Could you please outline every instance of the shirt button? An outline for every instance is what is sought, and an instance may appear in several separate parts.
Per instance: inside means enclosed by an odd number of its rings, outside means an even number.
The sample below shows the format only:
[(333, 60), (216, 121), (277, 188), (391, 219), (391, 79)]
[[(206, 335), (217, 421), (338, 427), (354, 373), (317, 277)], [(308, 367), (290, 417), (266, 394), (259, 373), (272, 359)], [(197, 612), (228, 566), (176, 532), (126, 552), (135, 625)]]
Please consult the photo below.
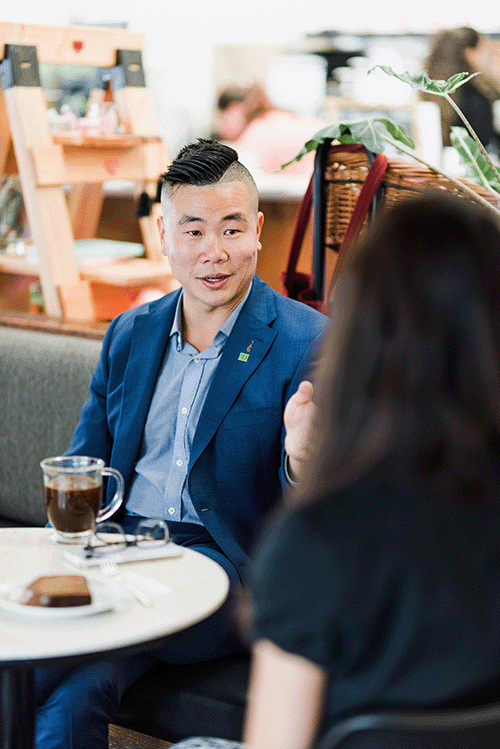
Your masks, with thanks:
[(181, 409), (181, 413), (184, 414), (186, 414), (188, 409), (186, 407), (182, 407)]
[(171, 515), (174, 515), (175, 513), (175, 508), (171, 507), (168, 509), (168, 513)]
[(183, 465), (183, 461), (180, 459), (179, 458), (176, 462), (176, 465), (180, 467), (181, 466)]
[(199, 363), (200, 362), (200, 358), (195, 358), (194, 361), (195, 363)]

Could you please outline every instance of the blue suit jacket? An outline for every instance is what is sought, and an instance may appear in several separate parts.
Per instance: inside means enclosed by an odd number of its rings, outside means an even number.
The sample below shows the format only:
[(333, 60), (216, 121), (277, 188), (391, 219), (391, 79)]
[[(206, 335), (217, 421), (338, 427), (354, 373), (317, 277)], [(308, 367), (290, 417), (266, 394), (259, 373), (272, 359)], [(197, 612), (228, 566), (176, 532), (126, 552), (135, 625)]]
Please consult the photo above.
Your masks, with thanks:
[[(283, 297), (255, 276), (251, 292), (239, 315), (223, 351), (206, 399), (193, 440), (187, 479), (191, 498), (200, 518), (213, 538), (243, 574), (253, 541), (265, 515), (279, 497), (284, 434), (282, 424), (285, 403), (298, 387), (328, 318), (303, 304)], [(112, 321), (104, 338), (101, 356), (90, 383), (90, 397), (84, 405), (68, 453), (97, 456), (122, 473), (127, 491), (132, 477), (151, 400), (164, 355), (180, 290), (152, 303), (124, 312)]]

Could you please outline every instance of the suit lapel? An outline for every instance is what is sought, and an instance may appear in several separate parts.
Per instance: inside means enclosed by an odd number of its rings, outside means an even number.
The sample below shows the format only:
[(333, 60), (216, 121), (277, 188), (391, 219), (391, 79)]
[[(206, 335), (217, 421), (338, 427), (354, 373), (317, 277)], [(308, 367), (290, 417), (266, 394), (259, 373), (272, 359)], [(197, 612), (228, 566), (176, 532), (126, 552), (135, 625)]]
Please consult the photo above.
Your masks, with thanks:
[(269, 327), (269, 323), (277, 316), (270, 290), (256, 277), (249, 298), (240, 313), (223, 351), (204, 405), (193, 441), (190, 460), (191, 467), (206, 447), (232, 406), (240, 391), (267, 353), (278, 332)]
[(177, 302), (178, 294), (173, 298), (168, 299), (167, 303), (159, 305), (154, 311), (139, 315), (135, 318), (131, 338), (131, 346), (123, 382), (123, 390), (121, 416), (115, 439), (118, 444), (126, 446), (126, 454), (123, 458), (125, 464), (130, 463), (133, 468), (140, 445), (149, 407), (165, 352)]

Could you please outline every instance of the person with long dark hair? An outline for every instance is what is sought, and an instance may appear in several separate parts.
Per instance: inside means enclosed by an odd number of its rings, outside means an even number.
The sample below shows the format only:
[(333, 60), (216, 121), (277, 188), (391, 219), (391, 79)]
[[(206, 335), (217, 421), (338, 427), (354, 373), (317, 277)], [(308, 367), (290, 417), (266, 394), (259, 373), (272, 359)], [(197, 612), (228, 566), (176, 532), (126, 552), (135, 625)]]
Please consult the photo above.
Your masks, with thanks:
[[(496, 130), (493, 103), (500, 98), (500, 45), (498, 41), (469, 27), (460, 27), (441, 31), (434, 37), (426, 64), (430, 78), (438, 80), (447, 80), (453, 75), (464, 72), (471, 73), (480, 73), (458, 88), (452, 97), (471, 125), (484, 146), (494, 151), (500, 152), (500, 134)], [(452, 126), (465, 126), (450, 104), (442, 97), (422, 93), (420, 98), (436, 102), (440, 108), (443, 140), (443, 146), (450, 146), (450, 131)]]
[[(246, 738), (252, 749), (270, 746), (297, 749), (308, 746), (315, 734), (349, 713), (370, 708), (405, 707), (414, 708), (479, 703), (500, 696), (500, 230), (495, 220), (467, 200), (432, 193), (390, 208), (347, 262), (333, 294), (330, 331), (324, 346), (324, 361), (315, 386), (315, 410), (309, 434), (310, 457), (301, 463), (296, 506), (275, 523), (258, 551), (254, 575), (255, 620), (253, 629), (255, 667)], [(264, 715), (271, 709), (274, 716), (272, 728)]]

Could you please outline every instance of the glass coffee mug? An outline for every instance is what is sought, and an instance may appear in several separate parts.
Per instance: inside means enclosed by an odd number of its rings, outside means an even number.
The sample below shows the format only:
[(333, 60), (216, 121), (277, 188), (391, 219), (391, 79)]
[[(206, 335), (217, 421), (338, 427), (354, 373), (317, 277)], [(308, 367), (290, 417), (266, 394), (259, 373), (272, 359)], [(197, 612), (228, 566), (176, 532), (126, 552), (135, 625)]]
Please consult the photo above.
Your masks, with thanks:
[[(114, 514), (123, 501), (124, 479), (118, 470), (105, 466), (102, 459), (85, 456), (59, 456), (44, 459), (40, 463), (43, 473), (45, 506), (49, 522), (54, 527), (56, 540), (65, 543), (79, 543), (86, 542), (98, 523), (106, 520)], [(103, 486), (103, 476), (113, 476), (117, 483), (117, 489), (110, 504), (102, 508)]]

